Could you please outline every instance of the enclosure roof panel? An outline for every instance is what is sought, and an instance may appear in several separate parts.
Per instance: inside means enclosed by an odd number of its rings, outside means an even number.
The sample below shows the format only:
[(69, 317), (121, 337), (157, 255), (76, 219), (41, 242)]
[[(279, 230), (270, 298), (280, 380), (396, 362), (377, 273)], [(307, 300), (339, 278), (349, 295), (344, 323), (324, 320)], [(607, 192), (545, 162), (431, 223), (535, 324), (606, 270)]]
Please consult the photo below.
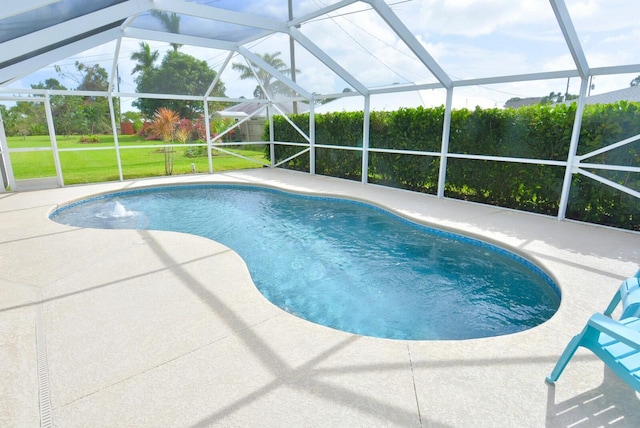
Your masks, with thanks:
[(247, 57), (243, 52), (257, 53), (257, 47), (289, 54), (288, 41), (276, 47), (272, 40), (294, 40), (295, 46), (306, 51), (301, 56), (313, 57), (335, 76), (332, 88), (325, 74), (318, 73), (313, 82), (306, 74), (321, 67), (301, 66), (306, 86), (294, 89), (299, 94), (330, 93), (348, 88), (365, 95), (391, 86), (405, 91), (408, 86), (430, 89), (552, 79), (640, 73), (640, 49), (634, 41), (640, 33), (640, 26), (634, 18), (635, 3), (624, 0), (593, 0), (587, 7), (577, 0), (550, 0), (546, 2), (513, 2), (509, 0), (451, 2), (442, 0), (67, 0), (18, 0), (0, 8), (0, 88), (4, 88), (44, 67), (104, 44), (125, 38), (225, 50)]
[[(11, 9), (5, 11), (0, 13), (0, 43), (1, 43), (70, 21), (70, 20), (84, 16), (96, 11), (107, 8), (126, 1), (127, 0), (94, 0), (90, 1), (82, 0), (61, 0), (53, 2), (41, 2), (41, 7), (36, 7), (37, 3), (31, 8), (9, 16), (5, 15), (11, 13)], [(106, 23), (98, 23), (97, 28)], [(23, 3), (20, 0), (15, 3)]]
[(238, 42), (259, 34), (263, 31), (258, 28), (249, 27), (227, 22), (218, 22), (213, 26), (210, 19), (179, 14), (174, 15), (181, 25), (173, 30), (168, 30), (153, 12), (145, 12), (133, 20), (130, 27), (139, 29), (166, 32), (189, 36), (232, 42)]

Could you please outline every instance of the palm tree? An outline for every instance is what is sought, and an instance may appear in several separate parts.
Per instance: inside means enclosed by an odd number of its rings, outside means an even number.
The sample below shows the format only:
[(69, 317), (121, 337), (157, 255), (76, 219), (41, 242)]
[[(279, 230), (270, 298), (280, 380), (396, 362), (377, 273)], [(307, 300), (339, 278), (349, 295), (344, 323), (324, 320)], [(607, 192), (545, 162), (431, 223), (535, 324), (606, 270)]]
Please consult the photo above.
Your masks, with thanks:
[[(262, 86), (258, 85), (254, 92), (254, 97), (263, 99), (278, 94), (289, 95), (293, 95), (293, 91), (288, 86), (277, 80), (269, 73), (256, 64), (251, 61), (251, 67), (241, 63), (233, 63), (232, 68), (240, 73), (240, 80), (253, 79), (257, 77)], [(291, 75), (291, 70), (283, 60), (278, 58), (281, 52), (274, 52), (276, 53), (255, 54), (276, 70), (285, 75)], [(263, 87), (266, 92), (266, 95), (262, 90)], [(301, 72), (296, 69), (296, 73)]]
[[(180, 28), (180, 17), (174, 11), (171, 14), (157, 10), (151, 10), (151, 15), (154, 17), (159, 19), (167, 31), (171, 33), (180, 34), (179, 26)], [(170, 43), (174, 51), (176, 51), (183, 45), (175, 43)]]
[[(173, 143), (176, 129), (180, 119), (179, 115), (171, 109), (161, 107), (155, 112), (153, 120), (150, 127), (151, 132), (161, 137), (165, 143)], [(164, 151), (165, 157), (165, 169), (166, 175), (171, 175), (173, 171), (174, 151), (165, 145)]]
[(149, 71), (153, 66), (155, 61), (158, 59), (159, 53), (157, 50), (152, 51), (148, 43), (144, 42), (140, 42), (140, 51), (135, 52), (131, 55), (131, 59), (137, 62), (131, 73), (132, 75), (139, 72), (139, 73), (143, 74)]

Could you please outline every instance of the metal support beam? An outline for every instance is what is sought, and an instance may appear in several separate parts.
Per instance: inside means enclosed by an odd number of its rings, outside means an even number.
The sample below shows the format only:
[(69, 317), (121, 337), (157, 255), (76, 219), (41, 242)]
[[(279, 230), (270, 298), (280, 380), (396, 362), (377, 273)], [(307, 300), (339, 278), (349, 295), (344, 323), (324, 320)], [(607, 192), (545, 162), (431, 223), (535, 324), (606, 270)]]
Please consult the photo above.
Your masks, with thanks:
[(2, 182), (2, 186), (0, 188), (0, 192), (5, 192), (5, 184), (4, 182), (6, 178), (6, 184), (13, 190), (15, 190), (15, 181), (11, 162), (9, 152), (8, 144), (7, 142), (2, 113), (0, 109), (0, 168), (1, 172), (5, 177), (1, 178)]
[(111, 121), (115, 147), (117, 164), (118, 168), (119, 178), (120, 182), (124, 180), (123, 175), (120, 150), (117, 129), (118, 123), (116, 122), (116, 118), (113, 100), (113, 95), (108, 95), (108, 101), (110, 112)]
[(628, 194), (640, 200), (640, 192), (618, 183), (604, 178), (579, 168), (577, 172), (590, 178), (601, 183), (611, 187), (617, 190)]
[(122, 37), (119, 37), (117, 41), (113, 59), (111, 73), (108, 87), (107, 91), (111, 94), (114, 90), (114, 87), (117, 87), (118, 81), (117, 83), (118, 74), (117, 69), (119, 60), (119, 56), (122, 42)]
[(270, 148), (271, 168), (274, 168), (276, 164), (275, 159), (275, 155), (274, 132), (275, 134), (274, 128), (273, 113), (273, 109), (270, 104), (267, 107), (267, 114), (269, 122), (269, 134)]
[(212, 147), (212, 141), (209, 122), (210, 118), (210, 115), (208, 107), (208, 101), (206, 95), (204, 101), (205, 135), (207, 147), (207, 153), (209, 168), (209, 173), (213, 173), (213, 168)]
[(204, 105), (205, 134), (207, 145), (207, 153), (209, 168), (209, 173), (213, 173), (213, 166), (212, 141), (210, 129), (210, 114), (208, 106), (209, 96), (213, 91), (216, 85), (220, 80), (220, 75), (226, 68), (236, 51), (230, 51), (223, 64), (216, 74), (214, 79), (208, 88), (204, 95), (203, 103)]
[(57, 61), (68, 58), (84, 51), (112, 41), (121, 36), (121, 30), (116, 27), (78, 41), (24, 60), (4, 68), (0, 69), (0, 85), (5, 86), (10, 84)]
[[(296, 68), (295, 45), (295, 41), (291, 35), (289, 37), (289, 44), (290, 66), (290, 75), (293, 82), (296, 82)], [(288, 17), (289, 21), (293, 21), (293, 5), (292, 0), (288, 0)], [(293, 114), (298, 114), (298, 105), (297, 101), (293, 101), (292, 106), (292, 110)]]
[(237, 47), (235, 43), (200, 37), (191, 36), (152, 30), (148, 30), (131, 27), (127, 27), (122, 33), (126, 37), (144, 40), (172, 43), (209, 48), (223, 50), (233, 50)]
[(636, 64), (631, 64), (614, 66), (600, 67), (594, 67), (589, 69), (589, 74), (592, 76), (603, 76), (617, 74), (623, 74), (640, 73), (640, 63)]
[(253, 14), (238, 12), (232, 10), (181, 0), (154, 0), (155, 7), (160, 10), (217, 21), (229, 23), (248, 27), (268, 30), (278, 32), (286, 33), (287, 27), (286, 23), (264, 17), (257, 14)]
[(313, 95), (276, 69), (259, 57), (244, 47), (239, 47), (238, 50), (241, 54), (251, 62), (255, 64), (272, 75), (272, 76), (288, 86), (293, 90), (311, 102)]
[(309, 118), (309, 151), (310, 149), (309, 156), (310, 174), (315, 176), (315, 165), (316, 159), (315, 146), (316, 142), (315, 123), (315, 107), (313, 102), (310, 103)]
[(32, 10), (41, 8), (60, 1), (62, 0), (21, 0), (19, 1), (9, 1), (3, 2), (2, 6), (2, 10), (0, 13), (0, 19), (2, 19), (28, 12)]
[(360, 93), (360, 94), (365, 95), (369, 93), (368, 89), (334, 60), (298, 30), (294, 28), (290, 28), (290, 36), (292, 37), (301, 45), (338, 75)]
[(60, 161), (58, 148), (52, 112), (49, 93), (46, 93), (44, 105), (50, 140), (54, 158), (54, 163), (56, 171), (58, 183), (60, 187), (64, 187), (64, 182), (62, 172), (61, 162)]
[(294, 19), (289, 22), (290, 26), (298, 26), (306, 22), (322, 16), (326, 15), (331, 12), (335, 11), (350, 5), (357, 2), (362, 0), (343, 0), (336, 3), (322, 8), (310, 13)]
[(86, 33), (90, 33), (103, 25), (113, 23), (124, 20), (134, 13), (138, 13), (140, 9), (137, 1), (127, 1), (122, 3), (87, 14), (59, 24), (36, 31), (3, 43), (2, 53), (0, 51), (0, 62), (25, 55), (28, 55), (44, 46), (57, 44), (74, 38)]
[(581, 162), (585, 159), (601, 154), (626, 145), (636, 141), (640, 139), (640, 134), (627, 138), (623, 140), (590, 152), (577, 157), (575, 158)]
[(437, 193), (437, 197), (443, 198), (445, 193), (446, 176), (449, 146), (450, 137), (451, 117), (452, 106), (453, 88), (449, 88), (447, 92), (443, 124), (440, 160), (439, 175)]
[(588, 78), (582, 78), (576, 113), (572, 133), (570, 146), (567, 161), (558, 214), (558, 219), (561, 220), (565, 219), (567, 209), (571, 185), (574, 172), (577, 172), (576, 157), (581, 127), (583, 112), (584, 112), (585, 100), (588, 87)]
[(220, 80), (220, 76), (226, 68), (228, 64), (233, 57), (235, 53), (235, 51), (230, 51), (227, 56), (224, 62), (220, 68), (217, 72), (215, 77), (211, 84), (210, 85), (204, 95), (205, 99), (206, 100), (213, 91), (214, 90), (216, 85)]
[(413, 34), (383, 0), (367, 0), (381, 17), (416, 56), (431, 72), (446, 89), (452, 87), (452, 80), (449, 76), (440, 66), (437, 62), (426, 50)]
[(370, 96), (368, 93), (364, 98), (364, 106), (363, 129), (362, 152), (361, 182), (365, 185), (368, 181), (368, 172), (369, 156), (370, 134)]
[(564, 0), (550, 0), (550, 3), (573, 59), (575, 64), (582, 79), (586, 79), (589, 74), (589, 68), (586, 58), (576, 31), (574, 27), (569, 13)]

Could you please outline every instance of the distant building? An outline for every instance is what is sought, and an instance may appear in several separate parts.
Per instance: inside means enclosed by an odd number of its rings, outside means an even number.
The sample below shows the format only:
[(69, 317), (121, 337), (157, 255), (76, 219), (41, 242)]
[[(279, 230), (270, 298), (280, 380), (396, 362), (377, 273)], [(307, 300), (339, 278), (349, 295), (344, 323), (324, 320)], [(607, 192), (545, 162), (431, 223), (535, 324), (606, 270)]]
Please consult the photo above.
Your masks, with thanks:
[[(265, 103), (261, 102), (253, 101), (248, 100), (248, 101), (240, 103), (217, 112), (218, 115), (224, 117), (229, 117), (242, 118), (253, 114), (259, 110), (265, 108)], [(293, 113), (293, 103), (275, 103), (276, 107), (284, 113), (288, 115)], [(298, 113), (306, 113), (309, 109), (308, 104), (301, 102), (297, 102)], [(257, 116), (266, 117), (266, 110), (258, 114)], [(275, 114), (280, 114), (276, 109)]]
[[(214, 116), (225, 118), (233, 118), (237, 122), (245, 119), (249, 116), (253, 116), (240, 124), (238, 128), (243, 141), (261, 141), (264, 131), (264, 127), (267, 115), (265, 107), (265, 103), (257, 102), (248, 100), (247, 102), (243, 102), (214, 113)], [(288, 115), (293, 113), (292, 103), (276, 103), (277, 108)], [(303, 113), (308, 111), (308, 104), (298, 102), (298, 112)], [(274, 114), (278, 115), (281, 113), (276, 110)], [(262, 109), (262, 112), (256, 113)]]
[[(585, 98), (585, 102), (587, 105), (594, 104), (612, 104), (624, 100), (632, 102), (640, 102), (640, 86), (633, 86), (605, 93), (589, 96)], [(518, 108), (523, 106), (539, 104), (543, 98), (540, 97), (531, 97), (527, 98), (520, 98), (508, 100), (503, 107), (507, 108)], [(555, 105), (562, 104), (569, 105), (578, 101), (577, 99), (578, 98), (559, 103)]]
[[(632, 102), (640, 102), (640, 86), (630, 86), (622, 89), (600, 94), (589, 96), (585, 98), (585, 104), (612, 104), (624, 100)], [(571, 104), (577, 102), (577, 99), (573, 99), (559, 104)]]
[(523, 98), (511, 99), (506, 102), (504, 106), (506, 108), (518, 108), (524, 106), (539, 104), (542, 100), (542, 97), (529, 97), (527, 98)]

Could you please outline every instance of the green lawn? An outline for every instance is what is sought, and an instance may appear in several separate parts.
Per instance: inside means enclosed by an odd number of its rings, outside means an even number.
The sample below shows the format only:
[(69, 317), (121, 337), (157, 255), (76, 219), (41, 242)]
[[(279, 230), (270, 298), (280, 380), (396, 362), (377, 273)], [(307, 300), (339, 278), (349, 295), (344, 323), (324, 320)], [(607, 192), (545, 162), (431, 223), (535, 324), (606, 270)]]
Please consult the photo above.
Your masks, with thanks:
[[(98, 143), (79, 143), (80, 136), (57, 136), (58, 149), (81, 149), (81, 151), (59, 151), (65, 185), (109, 181), (114, 181), (119, 179), (114, 139), (112, 135), (100, 135)], [(165, 155), (159, 141), (146, 141), (134, 136), (118, 136), (124, 180), (130, 179), (165, 175)], [(15, 178), (20, 179), (51, 177), (56, 175), (53, 153), (49, 150), (27, 152), (15, 152), (10, 154)], [(174, 162), (173, 175), (191, 173), (193, 163), (197, 172), (209, 172), (208, 156), (194, 157), (185, 157), (185, 147), (180, 144), (174, 144)], [(223, 154), (214, 149), (213, 166), (215, 171), (235, 170), (261, 167), (263, 165), (234, 156)], [(21, 137), (7, 137), (9, 149), (30, 148), (51, 148), (49, 136), (30, 136), (25, 139)], [(263, 146), (244, 146), (225, 149), (257, 161), (266, 162)], [(144, 148), (125, 148), (132, 146), (144, 146)]]

